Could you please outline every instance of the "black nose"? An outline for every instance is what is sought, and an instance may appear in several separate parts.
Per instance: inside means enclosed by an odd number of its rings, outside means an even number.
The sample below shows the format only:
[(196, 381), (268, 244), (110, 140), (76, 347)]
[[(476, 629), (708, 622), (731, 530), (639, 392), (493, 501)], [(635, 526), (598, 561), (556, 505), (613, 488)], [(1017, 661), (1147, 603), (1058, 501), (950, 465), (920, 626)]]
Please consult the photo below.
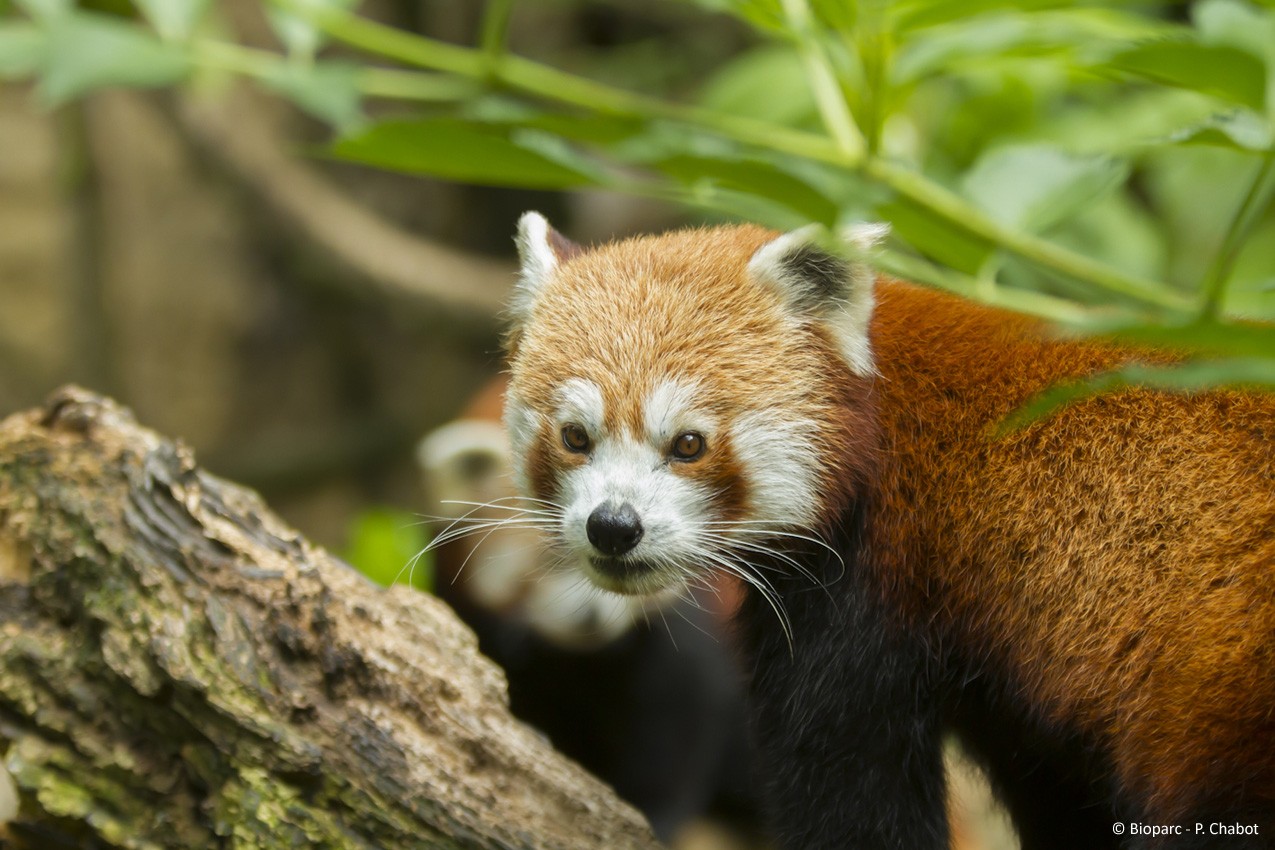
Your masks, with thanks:
[(643, 535), (643, 528), (638, 514), (630, 504), (624, 503), (617, 509), (608, 504), (601, 505), (590, 514), (586, 524), (586, 530), (589, 541), (600, 552), (609, 556), (619, 556), (629, 551), (635, 547)]

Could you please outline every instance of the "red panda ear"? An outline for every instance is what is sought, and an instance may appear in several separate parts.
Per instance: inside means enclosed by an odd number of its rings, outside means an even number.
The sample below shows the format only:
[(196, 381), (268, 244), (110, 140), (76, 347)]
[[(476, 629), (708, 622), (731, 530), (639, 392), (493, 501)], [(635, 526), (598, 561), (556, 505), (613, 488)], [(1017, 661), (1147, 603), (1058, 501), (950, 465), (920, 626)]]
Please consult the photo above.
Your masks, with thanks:
[(873, 307), (875, 274), (869, 266), (844, 256), (847, 247), (857, 254), (871, 249), (888, 234), (888, 224), (865, 223), (852, 226), (841, 232), (839, 241), (819, 225), (810, 225), (777, 237), (757, 250), (748, 263), (748, 273), (753, 279), (772, 287), (778, 292), (787, 308), (799, 317), (817, 322), (828, 329), (852, 370), (865, 376), (874, 373), (868, 330)]
[(551, 276), (558, 264), (583, 251), (582, 247), (563, 236), (551, 227), (543, 215), (530, 210), (521, 216), (518, 223), (516, 241), (521, 264), (521, 274), (514, 293), (511, 309), (515, 322), (520, 322), (527, 315), (541, 286)]

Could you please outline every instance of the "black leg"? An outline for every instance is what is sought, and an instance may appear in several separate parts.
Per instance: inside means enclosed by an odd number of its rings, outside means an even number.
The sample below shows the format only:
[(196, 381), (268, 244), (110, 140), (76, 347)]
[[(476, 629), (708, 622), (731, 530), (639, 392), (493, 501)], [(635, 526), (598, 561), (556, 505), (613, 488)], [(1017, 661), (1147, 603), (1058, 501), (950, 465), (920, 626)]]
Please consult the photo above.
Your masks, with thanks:
[(751, 650), (752, 678), (750, 694), (753, 729), (776, 837), (784, 850), (945, 850), (949, 843), (937, 698), (929, 686), (924, 648), (904, 634), (882, 608), (864, 565), (848, 557), (844, 570), (839, 563), (820, 565), (824, 575), (839, 576), (825, 588), (812, 588), (808, 581), (777, 582), (795, 630), (790, 648), (771, 609), (759, 598), (750, 598), (740, 615), (745, 642)]

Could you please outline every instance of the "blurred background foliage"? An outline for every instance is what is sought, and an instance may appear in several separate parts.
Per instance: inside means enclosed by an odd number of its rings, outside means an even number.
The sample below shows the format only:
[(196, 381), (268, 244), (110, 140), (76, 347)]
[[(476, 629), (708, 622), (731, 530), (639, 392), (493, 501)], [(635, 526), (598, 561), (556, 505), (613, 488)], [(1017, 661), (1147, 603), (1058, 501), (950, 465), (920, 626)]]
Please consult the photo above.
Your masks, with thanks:
[[(418, 555), (431, 529), (412, 451), (423, 434), (455, 417), (501, 368), (499, 307), (515, 273), (511, 235), (519, 212), (536, 208), (582, 243), (695, 223), (748, 219), (779, 228), (886, 219), (894, 235), (874, 260), (887, 272), (1053, 320), (1067, 333), (1106, 334), (1190, 351), (1176, 367), (1133, 367), (1048, 394), (1016, 419), (1021, 422), (1072, 396), (1136, 382), (1185, 391), (1222, 382), (1275, 387), (1275, 5), (1269, 0), (1089, 3), (982, 0), (487, 0), (0, 0), (0, 414), (35, 404), (61, 382), (76, 381), (129, 403), (144, 423), (189, 441), (209, 469), (255, 487), (307, 536), (339, 551), (377, 581), (431, 587), (432, 565)], [(1004, 823), (964, 846), (1014, 847)]]
[[(589, 239), (688, 222), (746, 218), (779, 228), (880, 218), (892, 223), (893, 238), (874, 260), (890, 273), (1054, 320), (1074, 332), (1109, 334), (1193, 351), (1181, 366), (1131, 369), (1056, 391), (1026, 413), (1036, 416), (1066, 397), (1132, 382), (1184, 389), (1223, 383), (1275, 384), (1275, 281), (1275, 6), (1246, 0), (1088, 3), (980, 0), (689, 0), (638, 4), (607, 0), (491, 0), (484, 4), (326, 0), (0, 0), (0, 67), (9, 109), (47, 108), (53, 160), (29, 153), (52, 176), (78, 250), (62, 257), (67, 315), (54, 333), (69, 354), (14, 384), (4, 403), (24, 403), (34, 385), (69, 376), (123, 396), (163, 427), (166, 382), (180, 384), (196, 412), (173, 428), (208, 443), (215, 462), (267, 490), (296, 491), (352, 471), (374, 499), (396, 498), (376, 472), (402, 460), (416, 431), (445, 418), (498, 362), (494, 320), (501, 261), (481, 268), (485, 288), (466, 272), (469, 257), (507, 254), (512, 221), (521, 207), (543, 207), (566, 232)], [(193, 306), (165, 267), (167, 291), (102, 303), (115, 286), (100, 269), (122, 255), (108, 232), (158, 204), (165, 221), (142, 225), (120, 277), (141, 275), (182, 227), (222, 233), (192, 264), (203, 267), (258, 231), (292, 237), (269, 245), (261, 235), (243, 257), (209, 277), (225, 289), (211, 300), (224, 322), (214, 331), (163, 315)], [(404, 295), (397, 243), (365, 239), (371, 259), (307, 219), (304, 192), (289, 202), (288, 161), (299, 162), (403, 233), (466, 252), (441, 287)], [(166, 134), (196, 153), (187, 196), (195, 204), (233, 187), (220, 213), (189, 214), (168, 181), (147, 196), (122, 201), (120, 163)], [(189, 333), (220, 335), (238, 364), (234, 374), (162, 377), (193, 341)], [(234, 152), (236, 139), (265, 124), (282, 128), (272, 139), (291, 156), (252, 163)], [(120, 342), (167, 324), (174, 335), (128, 369), (121, 365)], [(27, 319), (9, 334), (10, 356), (37, 342)], [(395, 541), (368, 545), (371, 523), (353, 549), (398, 559)], [(5, 298), (30, 297), (30, 286), (10, 264)], [(317, 364), (329, 397), (300, 400)], [(130, 101), (100, 94), (118, 88), (160, 90)], [(155, 179), (156, 151), (129, 173)], [(355, 271), (343, 277), (323, 267), (334, 255)], [(425, 179), (390, 182), (366, 166)], [(158, 311), (133, 328), (140, 302)], [(221, 125), (206, 119), (209, 102), (220, 103)], [(270, 98), (241, 93), (244, 78)], [(263, 277), (271, 280), (266, 293), (246, 290)], [(321, 423), (299, 438), (297, 422)]]

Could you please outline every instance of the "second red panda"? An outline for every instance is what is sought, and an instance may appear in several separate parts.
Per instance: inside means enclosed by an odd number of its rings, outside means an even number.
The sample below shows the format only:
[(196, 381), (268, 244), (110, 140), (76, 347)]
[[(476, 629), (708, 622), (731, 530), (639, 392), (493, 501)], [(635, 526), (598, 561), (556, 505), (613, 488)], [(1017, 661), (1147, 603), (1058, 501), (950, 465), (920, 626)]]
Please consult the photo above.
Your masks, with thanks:
[[(808, 230), (782, 235), (748, 226), (677, 232), (581, 250), (529, 213), (519, 224), (523, 274), (513, 308), (506, 418), (521, 486), (554, 516), (553, 544), (597, 585), (621, 594), (650, 593), (728, 572), (750, 585), (737, 619), (751, 677), (750, 703), (777, 835), (785, 848), (939, 848), (948, 845), (940, 736), (953, 729), (989, 769), (1027, 848), (1270, 847), (1275, 833), (1275, 397), (1227, 390), (1185, 396), (1133, 390), (1085, 401), (1006, 439), (991, 439), (994, 426), (1041, 388), (1129, 361), (1136, 353), (1111, 346), (1052, 338), (1039, 323), (875, 276), (820, 246)], [(850, 237), (867, 246), (882, 232), (867, 226)]]

